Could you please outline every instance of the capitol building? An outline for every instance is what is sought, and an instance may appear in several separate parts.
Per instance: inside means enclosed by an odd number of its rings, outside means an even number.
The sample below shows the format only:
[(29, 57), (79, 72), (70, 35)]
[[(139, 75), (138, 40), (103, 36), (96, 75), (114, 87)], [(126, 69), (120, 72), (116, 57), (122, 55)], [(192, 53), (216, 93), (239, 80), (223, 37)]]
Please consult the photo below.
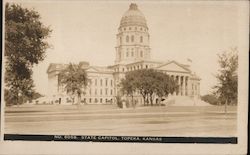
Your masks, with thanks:
[[(117, 42), (115, 48), (116, 55), (115, 58), (114, 65), (110, 66), (93, 66), (85, 61), (80, 62), (87, 73), (88, 79), (92, 80), (85, 90), (85, 95), (82, 95), (82, 103), (89, 104), (98, 104), (115, 103), (115, 96), (117, 96), (120, 90), (119, 85), (120, 81), (125, 77), (126, 72), (131, 71), (151, 68), (165, 73), (178, 81), (179, 89), (169, 96), (174, 100), (177, 100), (181, 98), (193, 100), (200, 98), (200, 79), (191, 69), (190, 65), (184, 64), (175, 60), (162, 62), (158, 61), (152, 61), (151, 56), (150, 39), (149, 28), (145, 17), (136, 4), (132, 3), (122, 17), (120, 23), (116, 37)], [(50, 99), (50, 102), (57, 103), (67, 103), (69, 98), (60, 86), (58, 79), (58, 75), (61, 70), (65, 68), (68, 64), (61, 64), (51, 63), (47, 70), (49, 87), (48, 95)], [(139, 93), (135, 93), (135, 97), (139, 104), (143, 104), (143, 100)]]

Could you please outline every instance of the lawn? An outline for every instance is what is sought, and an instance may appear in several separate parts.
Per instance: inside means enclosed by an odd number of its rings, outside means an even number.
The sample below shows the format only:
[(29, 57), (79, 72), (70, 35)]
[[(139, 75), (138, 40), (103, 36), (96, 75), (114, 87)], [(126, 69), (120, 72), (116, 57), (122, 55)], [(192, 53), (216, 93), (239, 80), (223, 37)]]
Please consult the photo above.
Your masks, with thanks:
[(135, 136), (206, 136), (236, 136), (237, 126), (237, 107), (235, 106), (228, 107), (228, 113), (224, 114), (224, 106), (195, 107), (193, 106), (184, 107), (180, 106), (158, 107), (141, 107), (125, 109), (120, 109), (113, 105), (84, 105), (80, 106), (72, 105), (24, 105), (26, 106), (12, 107), (6, 107), (5, 112), (5, 133), (34, 134), (62, 134), (85, 135), (113, 135), (118, 136), (122, 135)]

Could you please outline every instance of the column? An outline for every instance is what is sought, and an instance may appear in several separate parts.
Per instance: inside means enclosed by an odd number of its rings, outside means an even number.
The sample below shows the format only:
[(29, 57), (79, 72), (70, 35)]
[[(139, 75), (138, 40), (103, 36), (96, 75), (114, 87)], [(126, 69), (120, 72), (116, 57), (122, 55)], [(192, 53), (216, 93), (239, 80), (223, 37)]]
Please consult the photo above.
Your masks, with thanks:
[(183, 76), (183, 96), (186, 96), (186, 76)]
[(179, 90), (179, 94), (178, 92), (179, 96), (181, 96), (181, 88), (182, 90), (181, 82), (181, 78), (180, 74), (178, 80)]
[(189, 77), (187, 75), (186, 80), (186, 96), (189, 96), (189, 86), (188, 81), (189, 83)]
[[(171, 74), (169, 75), (171, 78), (171, 79), (175, 80), (175, 76)], [(173, 96), (176, 96), (176, 91), (174, 91), (173, 94)]]

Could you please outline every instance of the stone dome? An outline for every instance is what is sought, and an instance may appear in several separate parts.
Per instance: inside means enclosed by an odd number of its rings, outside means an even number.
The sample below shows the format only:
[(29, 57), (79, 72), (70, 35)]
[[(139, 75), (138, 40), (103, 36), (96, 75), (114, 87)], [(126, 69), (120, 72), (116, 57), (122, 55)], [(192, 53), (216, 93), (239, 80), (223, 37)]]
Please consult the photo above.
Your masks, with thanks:
[(143, 14), (138, 8), (137, 4), (133, 3), (131, 4), (130, 5), (129, 10), (125, 12), (125, 13), (122, 18), (120, 22), (120, 27), (129, 26), (143, 26), (147, 28), (147, 25), (146, 20)]

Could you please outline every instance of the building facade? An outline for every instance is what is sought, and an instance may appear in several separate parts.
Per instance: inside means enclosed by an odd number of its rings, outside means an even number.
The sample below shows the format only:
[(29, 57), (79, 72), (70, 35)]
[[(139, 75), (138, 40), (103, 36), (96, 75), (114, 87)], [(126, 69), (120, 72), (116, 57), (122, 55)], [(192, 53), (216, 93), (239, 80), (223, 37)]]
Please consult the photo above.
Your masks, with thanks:
[[(82, 102), (88, 104), (96, 104), (115, 103), (115, 97), (118, 93), (120, 89), (119, 86), (120, 81), (124, 78), (126, 72), (135, 70), (152, 68), (167, 74), (178, 81), (179, 89), (170, 96), (177, 99), (179, 97), (200, 98), (200, 78), (192, 72), (189, 65), (183, 64), (173, 60), (171, 61), (160, 62), (151, 60), (150, 37), (146, 20), (142, 12), (139, 10), (137, 5), (132, 3), (129, 8), (122, 17), (116, 37), (117, 41), (115, 49), (116, 55), (115, 60), (115, 64), (111, 66), (92, 66), (87, 62), (81, 62), (87, 73), (88, 77), (91, 81), (85, 91), (87, 93), (82, 98)], [(50, 98), (51, 102), (67, 103), (68, 98), (67, 95), (60, 86), (58, 79), (58, 73), (68, 65), (64, 64), (59, 64), (51, 63), (47, 70), (49, 84), (48, 95)], [(142, 103), (142, 98), (137, 92), (136, 96), (139, 103)]]

